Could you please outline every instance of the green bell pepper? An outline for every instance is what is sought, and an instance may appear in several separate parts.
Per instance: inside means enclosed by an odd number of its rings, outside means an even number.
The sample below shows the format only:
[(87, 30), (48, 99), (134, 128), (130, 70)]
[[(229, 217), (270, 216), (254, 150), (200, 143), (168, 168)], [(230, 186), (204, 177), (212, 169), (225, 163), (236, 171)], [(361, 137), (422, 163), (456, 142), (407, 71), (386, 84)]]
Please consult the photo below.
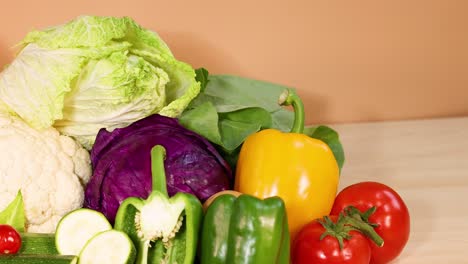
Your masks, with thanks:
[(223, 194), (214, 199), (213, 203), (209, 206), (206, 212), (202, 229), (201, 246), (201, 252), (200, 256), (201, 264), (219, 264), (223, 263), (236, 264), (257, 264), (261, 263), (276, 264), (288, 264), (290, 253), (290, 239), (286, 211), (284, 201), (278, 197), (273, 197), (262, 200), (250, 195), (243, 194), (236, 198), (236, 197), (230, 194)]
[(192, 264), (195, 259), (197, 247), (197, 243), (203, 215), (201, 202), (193, 195), (186, 193), (177, 193), (173, 197), (169, 198), (167, 191), (165, 171), (164, 167), (165, 149), (161, 146), (157, 145), (151, 149), (152, 191), (147, 200), (137, 197), (130, 197), (124, 200), (119, 207), (116, 216), (114, 228), (127, 233), (134, 243), (137, 249), (137, 259), (135, 264), (171, 263), (188, 264)]

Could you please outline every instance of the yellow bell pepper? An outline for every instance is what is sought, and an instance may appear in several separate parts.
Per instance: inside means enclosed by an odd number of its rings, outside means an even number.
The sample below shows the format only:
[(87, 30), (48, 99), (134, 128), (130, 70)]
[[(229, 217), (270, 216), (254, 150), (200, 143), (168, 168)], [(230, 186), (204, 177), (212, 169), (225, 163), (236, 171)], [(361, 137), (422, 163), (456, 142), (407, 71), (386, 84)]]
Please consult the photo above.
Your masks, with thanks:
[(330, 213), (337, 191), (339, 179), (339, 168), (333, 153), (327, 144), (320, 140), (312, 138), (302, 133), (304, 126), (304, 107), (298, 95), (292, 90), (285, 90), (280, 99), (280, 105), (292, 105), (295, 111), (295, 117), (293, 127), (288, 134), (274, 129), (265, 129), (251, 135), (244, 142), (239, 155), (236, 170), (235, 185), (234, 189), (239, 192), (249, 194), (263, 199), (268, 197), (279, 196), (285, 201), (290, 232), (292, 241), (297, 233), (306, 223)]

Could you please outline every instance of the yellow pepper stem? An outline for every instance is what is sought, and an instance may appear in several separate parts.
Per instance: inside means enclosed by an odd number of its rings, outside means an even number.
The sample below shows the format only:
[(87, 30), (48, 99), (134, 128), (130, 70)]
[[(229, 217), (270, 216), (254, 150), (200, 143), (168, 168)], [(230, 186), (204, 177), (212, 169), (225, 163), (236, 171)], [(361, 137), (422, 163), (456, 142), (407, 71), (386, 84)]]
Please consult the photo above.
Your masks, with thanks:
[(304, 121), (305, 115), (304, 110), (304, 106), (301, 99), (293, 89), (286, 89), (280, 96), (278, 103), (283, 106), (287, 106), (291, 105), (293, 107), (294, 111), (294, 122), (292, 128), (290, 132), (293, 133), (303, 133), (304, 125)]

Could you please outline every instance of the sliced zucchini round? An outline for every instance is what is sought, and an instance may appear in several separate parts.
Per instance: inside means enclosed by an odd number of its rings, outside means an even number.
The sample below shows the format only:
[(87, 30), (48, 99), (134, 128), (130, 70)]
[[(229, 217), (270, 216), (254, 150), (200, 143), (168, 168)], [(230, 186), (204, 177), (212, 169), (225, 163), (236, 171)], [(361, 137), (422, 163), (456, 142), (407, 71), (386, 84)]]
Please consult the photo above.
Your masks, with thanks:
[(133, 243), (126, 233), (116, 230), (107, 230), (109, 231), (104, 231), (97, 234), (88, 241), (82, 250), (79, 255), (79, 264), (132, 264), (135, 262), (136, 254), (136, 249)]
[(78, 255), (84, 246), (88, 241), (90, 239), (98, 233), (112, 229), (111, 225), (105, 216), (101, 213), (97, 211), (85, 208), (80, 208), (65, 215), (59, 222), (56, 229), (55, 240), (57, 251), (62, 255)]

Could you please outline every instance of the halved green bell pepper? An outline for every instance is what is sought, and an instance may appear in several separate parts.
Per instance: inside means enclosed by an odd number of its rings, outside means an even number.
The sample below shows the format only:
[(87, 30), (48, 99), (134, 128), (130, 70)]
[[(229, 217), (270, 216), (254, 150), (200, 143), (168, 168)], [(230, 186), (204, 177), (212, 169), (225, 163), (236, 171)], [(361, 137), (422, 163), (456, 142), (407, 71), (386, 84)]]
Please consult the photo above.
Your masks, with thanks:
[(127, 233), (134, 243), (137, 249), (137, 259), (135, 264), (177, 263), (182, 264), (192, 264), (195, 259), (197, 247), (197, 243), (203, 215), (201, 202), (193, 195), (186, 193), (177, 193), (173, 197), (169, 198), (166, 185), (166, 179), (164, 167), (165, 149), (161, 146), (157, 145), (151, 149), (152, 188), (152, 192), (146, 200), (138, 197), (131, 197), (124, 200), (117, 211), (114, 228)]
[(278, 197), (273, 197), (262, 200), (250, 195), (243, 194), (236, 198), (233, 194), (224, 194), (217, 197), (208, 208), (205, 215), (202, 230), (200, 259), (202, 264), (258, 264), (262, 263), (275, 264), (288, 264), (290, 253), (290, 239), (286, 211), (284, 201)]

